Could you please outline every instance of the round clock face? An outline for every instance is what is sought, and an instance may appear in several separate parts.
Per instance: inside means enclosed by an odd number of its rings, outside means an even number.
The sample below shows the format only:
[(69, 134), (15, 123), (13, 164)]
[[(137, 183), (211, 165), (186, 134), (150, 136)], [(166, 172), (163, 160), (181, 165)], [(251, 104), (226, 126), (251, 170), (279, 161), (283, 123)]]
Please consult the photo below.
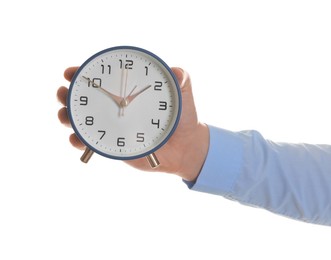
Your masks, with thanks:
[(122, 46), (107, 49), (96, 54), (87, 60), (77, 71), (70, 85), (68, 99), (68, 114), (74, 130), (82, 142), (92, 150), (106, 157), (117, 159), (133, 159), (145, 156), (160, 148), (170, 137), (178, 124), (181, 110), (181, 102), (180, 89), (174, 75), (169, 67), (157, 56), (145, 50), (134, 47)]

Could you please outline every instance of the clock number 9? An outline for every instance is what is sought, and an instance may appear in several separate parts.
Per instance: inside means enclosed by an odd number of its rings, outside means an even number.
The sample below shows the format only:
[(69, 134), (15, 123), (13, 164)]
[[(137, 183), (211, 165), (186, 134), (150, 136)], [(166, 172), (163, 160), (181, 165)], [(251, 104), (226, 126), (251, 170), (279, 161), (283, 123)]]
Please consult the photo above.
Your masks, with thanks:
[(81, 96), (80, 99), (80, 105), (82, 105), (86, 106), (88, 103), (88, 97), (86, 96)]

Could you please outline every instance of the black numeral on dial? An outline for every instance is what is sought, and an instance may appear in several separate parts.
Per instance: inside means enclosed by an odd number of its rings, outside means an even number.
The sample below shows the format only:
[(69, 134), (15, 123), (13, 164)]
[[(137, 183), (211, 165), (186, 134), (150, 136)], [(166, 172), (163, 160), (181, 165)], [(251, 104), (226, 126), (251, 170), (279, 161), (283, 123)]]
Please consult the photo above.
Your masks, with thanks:
[(153, 118), (151, 121), (152, 125), (158, 126), (157, 127), (158, 129), (160, 126), (160, 119), (154, 120)]
[(101, 66), (102, 74), (106, 74), (104, 73), (108, 74), (111, 74), (111, 65), (108, 65), (106, 66), (102, 64)]
[(123, 65), (125, 69), (132, 69), (133, 64), (133, 60), (127, 60), (123, 61), (122, 59), (119, 59), (120, 65), (120, 69), (124, 68), (123, 67)]
[(123, 137), (119, 137), (117, 140), (117, 146), (122, 147), (126, 146), (125, 145), (125, 138)]
[(102, 134), (101, 135), (99, 139), (100, 140), (105, 136), (106, 132), (107, 131), (102, 130), (98, 130), (98, 133)]
[(93, 78), (91, 81), (88, 77), (88, 87), (92, 87), (91, 86), (95, 88), (101, 87), (102, 83), (102, 82), (101, 78)]
[(88, 97), (86, 96), (81, 96), (80, 99), (80, 105), (82, 105), (86, 106), (88, 103)]
[(92, 126), (94, 123), (94, 117), (92, 116), (86, 116), (85, 120), (85, 124), (89, 126)]
[(145, 138), (144, 140), (144, 133), (137, 133), (136, 139), (137, 137), (136, 142), (144, 142)]
[(162, 90), (162, 86), (164, 84), (160, 81), (155, 81), (154, 90), (157, 91), (161, 91)]
[(163, 101), (159, 101), (159, 110), (167, 110), (167, 102)]

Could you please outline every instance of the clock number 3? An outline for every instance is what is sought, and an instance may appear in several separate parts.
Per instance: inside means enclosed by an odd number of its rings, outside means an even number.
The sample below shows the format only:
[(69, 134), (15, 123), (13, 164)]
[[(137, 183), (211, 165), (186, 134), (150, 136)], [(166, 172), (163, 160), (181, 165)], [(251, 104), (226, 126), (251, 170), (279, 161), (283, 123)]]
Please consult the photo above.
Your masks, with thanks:
[(159, 101), (159, 110), (167, 110), (167, 102), (163, 101)]

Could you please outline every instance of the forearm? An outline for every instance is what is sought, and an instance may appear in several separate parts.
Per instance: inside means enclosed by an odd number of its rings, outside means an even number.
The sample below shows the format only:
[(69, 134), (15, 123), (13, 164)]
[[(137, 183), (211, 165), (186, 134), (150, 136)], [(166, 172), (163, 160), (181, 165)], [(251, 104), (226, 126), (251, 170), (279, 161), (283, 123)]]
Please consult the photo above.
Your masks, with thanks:
[(300, 220), (322, 224), (331, 225), (331, 146), (326, 145), (286, 144), (267, 141), (257, 131), (232, 132), (210, 127), (210, 148), (204, 166), (197, 180), (192, 189), (216, 194), (237, 200), (242, 203), (262, 207), (276, 213)]

